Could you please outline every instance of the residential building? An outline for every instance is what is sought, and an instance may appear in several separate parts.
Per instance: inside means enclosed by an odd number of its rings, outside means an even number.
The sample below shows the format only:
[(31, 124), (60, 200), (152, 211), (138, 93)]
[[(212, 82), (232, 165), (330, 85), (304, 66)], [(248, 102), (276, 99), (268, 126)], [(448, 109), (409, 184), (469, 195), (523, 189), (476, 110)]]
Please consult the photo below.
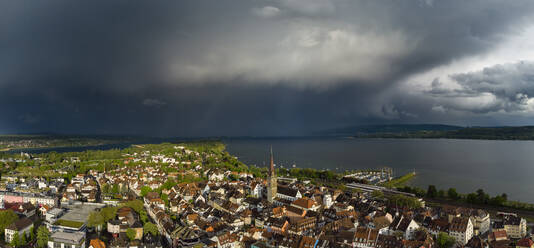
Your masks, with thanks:
[(526, 220), (514, 214), (505, 214), (503, 215), (502, 216), (502, 220), (504, 228), (505, 229), (508, 236), (508, 237), (512, 238), (517, 239), (525, 237), (527, 233)]
[(29, 234), (30, 230), (33, 226), (33, 222), (30, 219), (26, 218), (21, 218), (16, 221), (3, 230), (5, 231), (5, 242), (9, 244), (13, 239), (13, 238), (17, 232), (19, 236)]
[(393, 234), (397, 233), (401, 232), (405, 239), (412, 239), (414, 233), (419, 227), (419, 225), (411, 218), (402, 215), (395, 217), (389, 227), (389, 234), (391, 235), (395, 235)]
[(89, 244), (88, 248), (106, 248), (106, 246), (104, 242), (102, 240), (98, 239), (92, 239)]
[(48, 248), (85, 248), (86, 246), (86, 239), (85, 241), (86, 236), (85, 232), (69, 232), (57, 231), (59, 232), (54, 232), (50, 237), (50, 238), (48, 242)]
[(530, 238), (521, 238), (516, 244), (516, 248), (534, 248), (534, 241)]
[(473, 237), (474, 229), (473, 230), (473, 225), (470, 218), (462, 217), (454, 217), (451, 222), (449, 228), (449, 235), (455, 238), (458, 245), (466, 245), (469, 240)]

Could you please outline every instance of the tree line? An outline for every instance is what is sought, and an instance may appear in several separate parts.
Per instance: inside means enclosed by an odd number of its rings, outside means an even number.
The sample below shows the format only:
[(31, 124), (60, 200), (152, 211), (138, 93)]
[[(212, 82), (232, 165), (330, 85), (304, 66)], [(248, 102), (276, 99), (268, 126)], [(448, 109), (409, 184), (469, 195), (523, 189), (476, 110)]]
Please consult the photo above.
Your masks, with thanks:
[(513, 208), (523, 210), (530, 210), (534, 211), (534, 204), (532, 204), (514, 201), (509, 201), (506, 193), (501, 194), (499, 195), (491, 196), (482, 189), (478, 189), (477, 191), (471, 193), (465, 194), (458, 193), (455, 188), (450, 188), (446, 191), (442, 189), (438, 190), (435, 185), (429, 185), (427, 190), (422, 189), (417, 187), (413, 187), (407, 186), (397, 188), (398, 190), (403, 192), (412, 193), (420, 197), (426, 197), (432, 199), (439, 199), (450, 200), (468, 203), (472, 204), (496, 206)]

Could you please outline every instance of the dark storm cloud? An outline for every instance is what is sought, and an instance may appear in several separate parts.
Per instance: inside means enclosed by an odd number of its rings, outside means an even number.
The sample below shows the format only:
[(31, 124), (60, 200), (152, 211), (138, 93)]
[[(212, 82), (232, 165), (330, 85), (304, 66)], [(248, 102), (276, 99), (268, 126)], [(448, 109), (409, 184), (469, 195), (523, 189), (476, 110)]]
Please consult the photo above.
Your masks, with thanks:
[[(419, 106), (428, 105), (428, 100), (402, 99), (405, 89), (397, 90), (396, 84), (406, 77), (458, 59), (487, 52), (501, 42), (507, 35), (519, 33), (530, 23), (534, 3), (530, 1), (413, 1), (283, 0), (261, 1), (48, 1), (44, 2), (0, 1), (0, 131), (9, 132), (136, 133), (154, 135), (279, 135), (302, 134), (319, 129), (358, 123), (425, 121), (432, 120), (434, 113)], [(510, 103), (506, 109), (512, 110), (526, 98), (507, 95)], [(477, 94), (483, 89), (467, 86)]]

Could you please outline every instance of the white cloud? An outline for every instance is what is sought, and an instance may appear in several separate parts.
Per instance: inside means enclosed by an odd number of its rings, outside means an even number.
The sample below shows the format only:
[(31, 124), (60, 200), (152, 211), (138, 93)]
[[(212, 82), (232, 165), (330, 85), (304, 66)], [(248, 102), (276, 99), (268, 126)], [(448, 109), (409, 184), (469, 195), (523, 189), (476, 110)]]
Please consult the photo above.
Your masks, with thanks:
[(437, 106), (433, 106), (432, 109), (432, 110), (436, 112), (445, 113), (447, 110), (441, 105), (435, 105)]
[[(430, 84), (429, 89), (417, 91), (411, 95), (417, 98), (421, 98), (430, 103), (432, 111), (439, 113), (447, 113), (451, 111), (461, 112), (475, 114), (481, 114), (502, 113), (534, 116), (534, 61), (521, 61), (516, 63), (499, 64), (487, 67), (480, 70), (453, 74), (434, 79)], [(445, 78), (448, 80), (441, 80)]]
[(450, 115), (452, 113), (460, 113), (473, 115), (502, 114), (511, 115), (534, 116), (534, 61), (528, 60), (534, 58), (534, 26), (530, 26), (509, 36), (494, 49), (486, 53), (454, 60), (447, 64), (435, 67), (427, 71), (413, 75), (402, 81), (397, 90), (404, 97), (415, 98), (427, 103), (431, 111), (438, 114)]
[(276, 7), (270, 6), (264, 6), (266, 7), (258, 8), (254, 8), (252, 9), (252, 13), (257, 16), (264, 18), (270, 18), (278, 16), (280, 13), (280, 9)]

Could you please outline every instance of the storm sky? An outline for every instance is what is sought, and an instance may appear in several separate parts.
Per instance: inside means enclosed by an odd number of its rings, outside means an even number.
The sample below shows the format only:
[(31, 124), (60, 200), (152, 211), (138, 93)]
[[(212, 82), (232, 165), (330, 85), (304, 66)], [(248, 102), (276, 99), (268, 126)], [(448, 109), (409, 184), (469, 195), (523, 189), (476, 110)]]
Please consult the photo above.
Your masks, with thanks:
[(0, 133), (46, 132), (88, 134), (130, 134), (160, 136), (304, 135), (318, 130), (362, 124), (401, 123), (437, 123), (469, 126), (534, 125), (534, 0), (449, 0), (445, 1), (419, 0), (274, 0), (112, 1), (108, 0), (78, 1), (67, 0), (33, 1), (0, 0)]

